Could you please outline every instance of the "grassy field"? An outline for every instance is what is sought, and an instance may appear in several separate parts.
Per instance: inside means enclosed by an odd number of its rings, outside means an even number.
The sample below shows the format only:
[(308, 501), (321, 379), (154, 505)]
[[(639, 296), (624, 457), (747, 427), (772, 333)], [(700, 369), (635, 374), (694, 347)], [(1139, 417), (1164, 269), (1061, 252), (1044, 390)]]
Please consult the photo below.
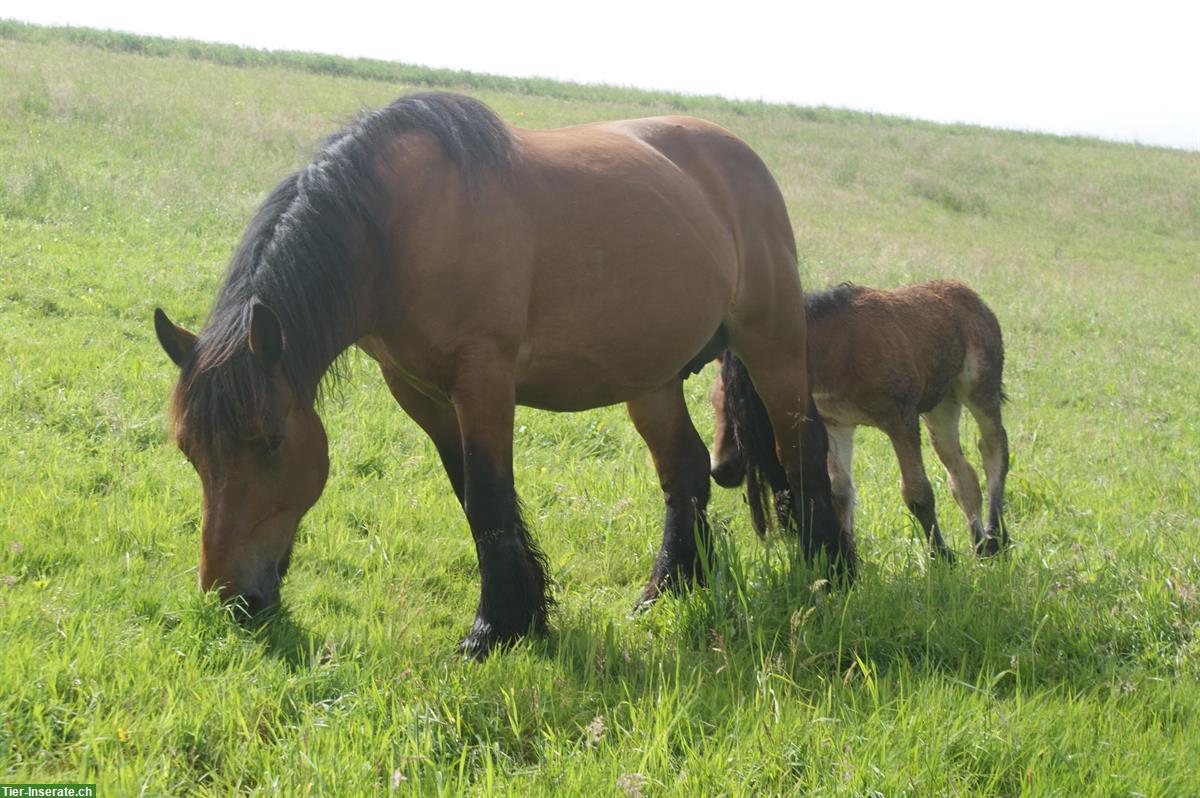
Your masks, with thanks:
[[(97, 781), (103, 795), (246, 794), (774, 795), (1200, 795), (1200, 429), (1200, 154), (853, 114), (584, 87), (0, 23), (0, 781)], [(998, 313), (1008, 342), (1009, 520), (1017, 547), (1004, 561), (931, 567), (897, 493), (898, 470), (881, 433), (859, 433), (861, 581), (849, 592), (821, 593), (788, 540), (757, 542), (738, 494), (717, 490), (713, 504), (722, 566), (711, 589), (629, 615), (660, 540), (661, 499), (649, 457), (620, 407), (573, 415), (518, 412), (517, 484), (558, 586), (552, 635), (476, 665), (455, 655), (478, 597), (473, 543), (430, 443), (396, 407), (366, 356), (350, 353), (345, 384), (324, 403), (333, 467), (323, 498), (303, 522), (280, 617), (257, 632), (242, 629), (196, 587), (200, 484), (164, 433), (164, 409), (175, 371), (154, 340), (150, 314), (157, 304), (186, 326), (201, 326), (237, 237), (267, 188), (307, 159), (321, 136), (360, 110), (422, 85), (458, 86), (528, 128), (684, 110), (724, 124), (759, 149), (786, 192), (809, 287), (847, 279), (885, 287), (945, 275), (970, 281)], [(930, 468), (949, 541), (965, 555), (968, 535), (938, 469)], [(708, 371), (686, 385), (699, 428), (709, 435)], [(975, 429), (963, 433), (973, 461)]]

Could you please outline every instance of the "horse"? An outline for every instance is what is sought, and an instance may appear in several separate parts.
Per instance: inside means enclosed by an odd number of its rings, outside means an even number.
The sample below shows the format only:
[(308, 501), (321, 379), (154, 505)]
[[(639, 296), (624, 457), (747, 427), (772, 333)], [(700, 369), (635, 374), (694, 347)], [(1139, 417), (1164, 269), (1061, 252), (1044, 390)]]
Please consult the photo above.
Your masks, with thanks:
[[(807, 297), (808, 363), (814, 402), (827, 428), (829, 443), (828, 466), (836, 506), (846, 527), (852, 530), (855, 488), (852, 478), (853, 438), (857, 425), (873, 426), (888, 434), (901, 470), (900, 492), (908, 509), (917, 519), (934, 554), (953, 561), (936, 519), (934, 495), (922, 462), (918, 416), (924, 421), (934, 449), (946, 470), (951, 491), (967, 521), (978, 556), (995, 555), (1010, 542), (1003, 516), (1003, 492), (1009, 465), (1007, 434), (1002, 421), (1004, 351), (1000, 326), (994, 314), (973, 290), (960, 281), (941, 280), (884, 291), (847, 282)], [(746, 481), (754, 524), (760, 535), (767, 531), (769, 490), (787, 488), (777, 470), (754, 468), (750, 460), (757, 441), (753, 430), (735, 423), (748, 400), (739, 394), (741, 366), (726, 359), (709, 395), (717, 417), (710, 470), (715, 482), (732, 488)], [(958, 430), (962, 406), (967, 406), (980, 430), (979, 448), (987, 482), (989, 510), (986, 527), (982, 522), (982, 499), (978, 476), (963, 454)]]
[(809, 418), (805, 317), (792, 230), (782, 195), (766, 166), (748, 145), (714, 123), (678, 116), (599, 123), (551, 130), (519, 130), (476, 99), (449, 93), (418, 93), (362, 115), (324, 141), (310, 163), (281, 180), (250, 219), (203, 330), (195, 335), (155, 309), (157, 339), (179, 370), (169, 413), (175, 441), (198, 473), (204, 494), (198, 581), (252, 617), (277, 604), (300, 518), (319, 499), (329, 471), (328, 444), (317, 410), (319, 388), (344, 351), (355, 344), (377, 363), (396, 402), (431, 438), (473, 534), (481, 591), (473, 624), (459, 649), (478, 658), (531, 632), (544, 633), (552, 603), (545, 558), (522, 519), (513, 478), (514, 406), (573, 412), (622, 402), (651, 454), (666, 504), (662, 543), (637, 606), (644, 607), (664, 593), (702, 584), (710, 549), (708, 453), (686, 410), (681, 382), (723, 350), (744, 364), (773, 428), (797, 527), (810, 557), (819, 555), (841, 579), (854, 576), (854, 546), (836, 517), (825, 462), (828, 444), (823, 425)]

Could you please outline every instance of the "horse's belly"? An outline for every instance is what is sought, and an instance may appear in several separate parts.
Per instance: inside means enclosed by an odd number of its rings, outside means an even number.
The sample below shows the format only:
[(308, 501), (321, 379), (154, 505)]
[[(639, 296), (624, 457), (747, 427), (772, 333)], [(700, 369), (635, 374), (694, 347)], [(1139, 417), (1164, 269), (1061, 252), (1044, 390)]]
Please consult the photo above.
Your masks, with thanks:
[(682, 252), (653, 252), (653, 256), (609, 251), (591, 261), (565, 257), (557, 268), (547, 268), (539, 275), (516, 368), (518, 399), (522, 404), (558, 410), (575, 410), (623, 402), (662, 386), (677, 377), (708, 344), (723, 323), (730, 304), (736, 277), (732, 266), (694, 248), (682, 247)]
[(557, 378), (540, 379), (536, 376), (517, 385), (517, 404), (550, 411), (569, 412), (579, 411), (612, 405), (631, 400), (648, 391), (647, 387), (628, 385), (612, 380), (596, 380), (594, 374), (582, 372), (575, 374), (559, 369)]
[(552, 353), (539, 354), (534, 345), (523, 346), (518, 358), (516, 373), (517, 402), (522, 405), (556, 411), (578, 411), (629, 401), (678, 379), (686, 364), (704, 348), (704, 339), (701, 335), (699, 343), (692, 344), (693, 336), (683, 336), (671, 347), (643, 342), (639, 356), (633, 356), (638, 347), (581, 349), (573, 352), (557, 346)]

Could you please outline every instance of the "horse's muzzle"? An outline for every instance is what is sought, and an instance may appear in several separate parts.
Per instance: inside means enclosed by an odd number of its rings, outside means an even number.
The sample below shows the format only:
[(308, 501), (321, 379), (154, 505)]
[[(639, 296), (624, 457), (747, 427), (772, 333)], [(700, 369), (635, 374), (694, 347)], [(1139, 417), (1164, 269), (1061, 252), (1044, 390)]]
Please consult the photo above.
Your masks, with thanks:
[(276, 590), (271, 593), (266, 595), (254, 593), (243, 594), (240, 598), (239, 603), (243, 608), (246, 619), (250, 619), (279, 604), (280, 598), (279, 590)]
[(225, 598), (226, 603), (232, 606), (239, 621), (245, 623), (258, 619), (264, 613), (279, 605), (280, 601), (280, 588), (281, 580), (275, 572), (262, 579), (261, 586), (230, 595)]

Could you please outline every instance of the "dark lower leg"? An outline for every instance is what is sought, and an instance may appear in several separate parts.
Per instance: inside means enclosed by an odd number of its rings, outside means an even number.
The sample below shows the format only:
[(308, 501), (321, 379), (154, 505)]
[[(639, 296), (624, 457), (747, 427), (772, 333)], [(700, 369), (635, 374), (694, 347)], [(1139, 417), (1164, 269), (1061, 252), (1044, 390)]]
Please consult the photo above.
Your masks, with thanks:
[(530, 632), (545, 633), (549, 600), (544, 556), (531, 539), (521, 516), (510, 474), (494, 466), (483, 453), (472, 452), (468, 444), (466, 459), (466, 512), (476, 547), (480, 577), (480, 597), (473, 625), (462, 646), (464, 653), (478, 657), (485, 656), (492, 647), (509, 643)]
[(710, 570), (715, 563), (711, 543), (711, 528), (707, 520), (705, 508), (707, 494), (688, 498), (671, 496), (665, 496), (664, 531), (663, 540), (649, 579), (637, 603), (638, 607), (651, 602), (664, 592), (680, 592), (693, 586), (706, 584), (705, 570)]
[(513, 481), (512, 460), (512, 425), (516, 397), (510, 374), (484, 358), (474, 373), (463, 375), (453, 398), (462, 435), (464, 487), (463, 504), (476, 546), (480, 576), (480, 597), (473, 625), (462, 645), (464, 653), (478, 658), (486, 655), (493, 647), (509, 643), (530, 632), (544, 632), (550, 603), (544, 557), (532, 540), (521, 517)]
[(953, 554), (944, 540), (937, 520), (935, 504), (932, 488), (926, 478), (913, 485), (902, 479), (901, 492), (907, 508), (915, 516), (925, 533), (927, 545), (933, 554), (949, 561), (955, 560)]

